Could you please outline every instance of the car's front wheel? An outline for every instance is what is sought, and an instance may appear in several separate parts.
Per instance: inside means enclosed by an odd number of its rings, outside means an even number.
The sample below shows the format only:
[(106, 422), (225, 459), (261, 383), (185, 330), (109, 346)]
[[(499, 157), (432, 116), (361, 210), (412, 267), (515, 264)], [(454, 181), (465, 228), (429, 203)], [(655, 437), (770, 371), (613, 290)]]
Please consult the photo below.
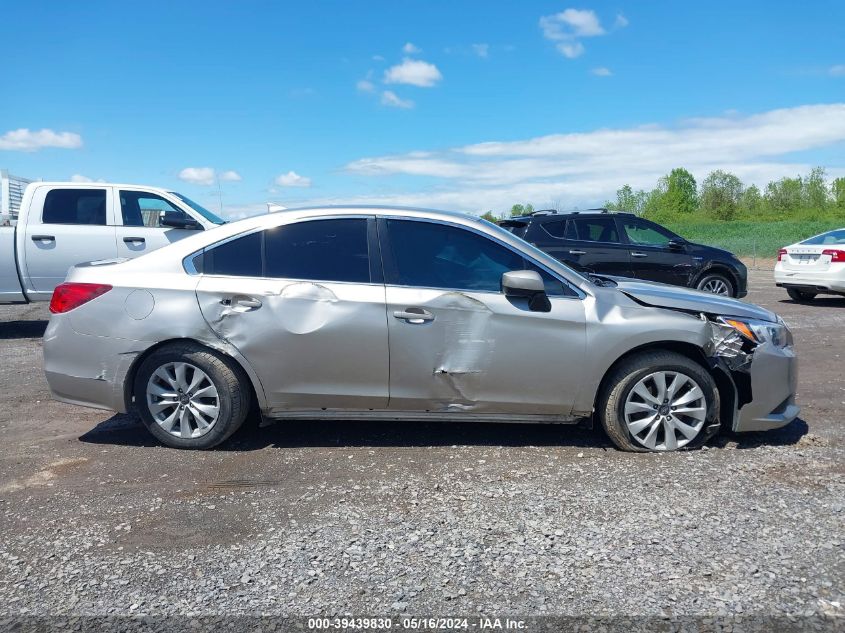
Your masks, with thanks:
[(713, 378), (705, 368), (685, 356), (670, 351), (653, 351), (635, 355), (621, 362), (608, 377), (598, 403), (597, 411), (603, 427), (611, 441), (620, 449), (631, 451), (668, 451), (699, 446), (718, 428), (719, 394)]
[(816, 296), (816, 293), (801, 290), (794, 288), (787, 288), (787, 293), (790, 298), (794, 301), (799, 303), (810, 302), (814, 300)]
[(145, 426), (161, 442), (171, 447), (191, 449), (208, 449), (224, 441), (242, 425), (250, 407), (251, 392), (246, 383), (247, 379), (242, 370), (223, 356), (195, 344), (175, 344), (159, 348), (143, 361), (137, 372), (134, 386), (135, 402)]
[(696, 289), (713, 294), (730, 297), (734, 297), (736, 293), (732, 282), (725, 275), (716, 273), (707, 274), (697, 282)]

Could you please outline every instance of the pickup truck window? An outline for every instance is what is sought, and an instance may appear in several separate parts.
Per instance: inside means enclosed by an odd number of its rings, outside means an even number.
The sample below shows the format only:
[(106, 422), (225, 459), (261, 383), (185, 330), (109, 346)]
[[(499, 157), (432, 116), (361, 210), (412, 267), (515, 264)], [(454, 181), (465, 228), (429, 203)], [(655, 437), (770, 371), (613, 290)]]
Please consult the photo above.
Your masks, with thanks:
[(136, 191), (120, 190), (121, 212), (124, 226), (134, 226), (161, 227), (160, 221), (165, 213), (177, 215), (188, 220), (187, 214), (174, 206), (162, 197), (152, 193)]
[(42, 223), (49, 224), (106, 225), (106, 189), (89, 189), (53, 189), (46, 194), (42, 216)]

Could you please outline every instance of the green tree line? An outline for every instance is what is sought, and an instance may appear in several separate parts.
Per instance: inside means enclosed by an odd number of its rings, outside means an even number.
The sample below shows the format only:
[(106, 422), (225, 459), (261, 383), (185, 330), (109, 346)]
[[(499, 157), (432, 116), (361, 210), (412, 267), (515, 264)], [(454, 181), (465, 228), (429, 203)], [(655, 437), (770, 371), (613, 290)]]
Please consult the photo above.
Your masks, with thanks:
[(676, 168), (659, 180), (656, 187), (649, 191), (641, 190), (635, 191), (627, 184), (617, 190), (616, 199), (605, 203), (607, 209), (617, 211), (628, 211), (659, 222), (723, 220), (812, 220), (845, 218), (845, 176), (827, 181), (824, 167), (816, 167), (804, 176), (786, 177), (768, 183), (762, 191), (754, 184), (746, 186), (737, 175), (723, 170), (712, 170), (699, 185), (692, 174), (684, 168)]
[[(795, 220), (834, 220), (845, 219), (845, 176), (828, 181), (824, 167), (816, 167), (804, 176), (786, 177), (768, 183), (762, 190), (753, 184), (746, 186), (737, 175), (723, 170), (715, 170), (709, 173), (700, 184), (688, 170), (678, 167), (660, 179), (651, 191), (635, 190), (627, 183), (617, 190), (615, 200), (606, 201), (604, 206), (611, 211), (628, 211), (661, 223), (725, 221), (737, 220), (754, 221)], [(514, 204), (503, 217), (516, 217), (533, 213), (534, 207), (530, 204)], [(490, 210), (480, 216), (492, 222), (502, 219)]]

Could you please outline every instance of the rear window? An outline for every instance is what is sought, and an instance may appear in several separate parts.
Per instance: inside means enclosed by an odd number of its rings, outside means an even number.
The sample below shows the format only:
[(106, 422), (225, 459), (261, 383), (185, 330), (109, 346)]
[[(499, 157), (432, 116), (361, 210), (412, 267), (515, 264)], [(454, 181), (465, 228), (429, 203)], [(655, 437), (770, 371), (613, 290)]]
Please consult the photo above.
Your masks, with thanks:
[(509, 220), (499, 221), (498, 225), (522, 239), (525, 235), (528, 224), (522, 221)]
[(582, 241), (586, 241), (610, 243), (618, 243), (620, 239), (614, 218), (579, 218), (572, 221), (575, 225), (577, 230), (578, 239)]
[(543, 229), (551, 236), (560, 239), (568, 239), (575, 240), (577, 237), (574, 223), (572, 221), (562, 220), (555, 220), (557, 221), (546, 222), (542, 224)]
[(106, 225), (106, 191), (102, 189), (53, 189), (46, 194), (42, 216), (42, 223), (47, 224), (105, 225)]
[(845, 229), (831, 231), (805, 240), (800, 244), (809, 245), (845, 245)]

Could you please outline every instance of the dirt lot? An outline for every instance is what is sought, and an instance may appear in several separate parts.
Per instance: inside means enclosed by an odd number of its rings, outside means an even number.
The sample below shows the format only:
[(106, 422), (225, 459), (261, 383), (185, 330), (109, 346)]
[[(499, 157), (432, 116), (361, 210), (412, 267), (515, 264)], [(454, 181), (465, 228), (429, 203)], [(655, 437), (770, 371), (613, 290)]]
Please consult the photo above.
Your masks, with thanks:
[(793, 304), (771, 281), (770, 272), (753, 271), (749, 300), (779, 312), (793, 328), (800, 361), (801, 418), (782, 431), (716, 439), (704, 450), (666, 455), (633, 455), (615, 451), (600, 433), (566, 427), (522, 425), (335, 423), (282, 423), (241, 433), (218, 450), (202, 454), (158, 447), (134, 418), (52, 402), (41, 369), (41, 341), (47, 315), (45, 306), (0, 306), (0, 614), (390, 614), (445, 615), (449, 614), (748, 615), (845, 615), (845, 454), (842, 427), (845, 404), (845, 299), (821, 300), (810, 306)]

